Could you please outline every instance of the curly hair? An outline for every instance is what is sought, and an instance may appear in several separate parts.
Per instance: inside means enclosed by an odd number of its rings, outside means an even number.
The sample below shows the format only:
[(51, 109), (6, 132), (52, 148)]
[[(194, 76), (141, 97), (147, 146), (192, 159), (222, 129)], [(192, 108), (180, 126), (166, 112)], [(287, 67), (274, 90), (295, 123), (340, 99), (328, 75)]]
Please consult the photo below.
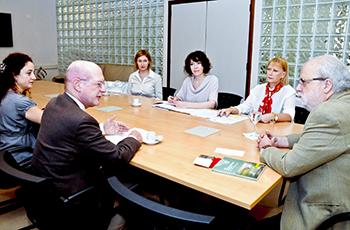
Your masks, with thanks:
[[(24, 67), (27, 62), (33, 62), (31, 58), (27, 55), (22, 53), (15, 52), (17, 53), (12, 53), (7, 56), (2, 62), (2, 66), (0, 74), (0, 103), (7, 93), (9, 89), (13, 89), (16, 93), (17, 91), (16, 82), (14, 77), (20, 74), (21, 69)], [(26, 91), (22, 93), (27, 96), (28, 91)]]
[(186, 57), (185, 62), (184, 71), (190, 76), (192, 75), (192, 71), (190, 66), (191, 62), (191, 60), (194, 62), (201, 62), (201, 63), (203, 67), (203, 73), (206, 74), (210, 71), (211, 67), (211, 64), (208, 58), (204, 52), (202, 51), (195, 51), (191, 53)]

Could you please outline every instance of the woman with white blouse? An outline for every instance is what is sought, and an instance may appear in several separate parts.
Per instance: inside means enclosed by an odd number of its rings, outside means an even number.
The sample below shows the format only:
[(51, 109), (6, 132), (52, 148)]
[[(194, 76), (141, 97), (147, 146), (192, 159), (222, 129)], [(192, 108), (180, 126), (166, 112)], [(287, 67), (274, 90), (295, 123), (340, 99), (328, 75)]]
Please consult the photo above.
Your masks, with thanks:
[(162, 80), (161, 76), (157, 74), (153, 71), (151, 69), (152, 60), (150, 55), (148, 51), (144, 50), (139, 50), (134, 57), (134, 61), (135, 67), (138, 70), (134, 72), (129, 76), (128, 85), (128, 94), (137, 95), (156, 98), (162, 100)]
[(267, 82), (263, 84), (258, 85), (251, 90), (250, 94), (244, 102), (240, 105), (220, 110), (218, 114), (220, 116), (227, 116), (230, 114), (238, 114), (243, 113), (247, 114), (254, 113), (262, 113), (261, 121), (265, 123), (272, 122), (293, 121), (295, 113), (295, 89), (288, 85), (288, 64), (286, 60), (280, 57), (275, 57), (268, 62), (267, 69)]

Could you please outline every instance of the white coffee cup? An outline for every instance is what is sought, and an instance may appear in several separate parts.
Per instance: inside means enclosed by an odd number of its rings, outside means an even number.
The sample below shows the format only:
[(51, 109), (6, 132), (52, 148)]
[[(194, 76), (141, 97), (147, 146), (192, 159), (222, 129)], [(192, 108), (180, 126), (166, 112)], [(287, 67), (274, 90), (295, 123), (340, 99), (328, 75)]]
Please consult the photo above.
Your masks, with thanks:
[(138, 106), (142, 103), (140, 103), (140, 99), (138, 98), (133, 98), (132, 103), (133, 106)]

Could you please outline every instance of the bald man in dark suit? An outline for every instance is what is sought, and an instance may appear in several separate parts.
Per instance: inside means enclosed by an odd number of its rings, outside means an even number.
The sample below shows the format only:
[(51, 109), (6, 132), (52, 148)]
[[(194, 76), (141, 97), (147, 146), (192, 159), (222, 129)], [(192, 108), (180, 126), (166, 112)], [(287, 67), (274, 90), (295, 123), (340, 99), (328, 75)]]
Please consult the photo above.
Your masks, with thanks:
[[(103, 183), (104, 178), (100, 177), (99, 169), (101, 165), (106, 166), (113, 167), (117, 170), (119, 165), (124, 162), (129, 162), (140, 147), (142, 139), (141, 135), (136, 131), (131, 132), (129, 136), (116, 145), (105, 139), (96, 120), (85, 111), (86, 108), (99, 105), (100, 99), (105, 91), (104, 80), (103, 73), (99, 66), (94, 63), (86, 61), (75, 61), (68, 67), (65, 80), (65, 92), (57, 97), (52, 99), (45, 108), (40, 129), (35, 147), (32, 161), (32, 165), (34, 169), (40, 176), (48, 178), (52, 181), (59, 195), (67, 197), (84, 189), (90, 186), (95, 186)], [(129, 128), (112, 117), (104, 125), (104, 131), (108, 134), (114, 134), (120, 131), (125, 131)], [(94, 220), (87, 218), (82, 223), (78, 223), (77, 226), (82, 226)], [(111, 227), (107, 229), (118, 229), (122, 228), (122, 222), (119, 227)]]

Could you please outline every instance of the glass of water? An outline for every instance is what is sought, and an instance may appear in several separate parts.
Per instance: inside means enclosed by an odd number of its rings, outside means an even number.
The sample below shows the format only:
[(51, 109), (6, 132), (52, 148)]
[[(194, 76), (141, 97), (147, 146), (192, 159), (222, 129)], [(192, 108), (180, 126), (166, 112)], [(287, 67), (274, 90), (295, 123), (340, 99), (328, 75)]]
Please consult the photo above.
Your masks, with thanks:
[(256, 126), (259, 121), (261, 121), (262, 115), (260, 112), (251, 112), (249, 116), (250, 120), (254, 126), (254, 130), (256, 133)]

